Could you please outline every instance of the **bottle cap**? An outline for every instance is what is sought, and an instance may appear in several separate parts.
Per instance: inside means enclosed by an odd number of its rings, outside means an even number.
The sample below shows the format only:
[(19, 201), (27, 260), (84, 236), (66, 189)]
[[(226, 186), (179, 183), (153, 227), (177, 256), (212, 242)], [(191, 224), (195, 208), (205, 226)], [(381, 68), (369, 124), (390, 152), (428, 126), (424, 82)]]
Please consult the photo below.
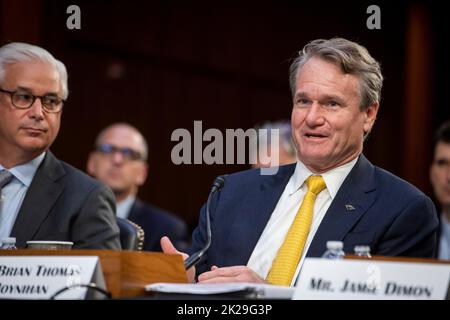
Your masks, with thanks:
[(341, 241), (327, 241), (327, 249), (331, 249), (338, 250), (343, 249), (343, 242)]
[(14, 237), (5, 237), (7, 238), (2, 238), (0, 242), (2, 242), (4, 244), (15, 244), (16, 242), (16, 238)]

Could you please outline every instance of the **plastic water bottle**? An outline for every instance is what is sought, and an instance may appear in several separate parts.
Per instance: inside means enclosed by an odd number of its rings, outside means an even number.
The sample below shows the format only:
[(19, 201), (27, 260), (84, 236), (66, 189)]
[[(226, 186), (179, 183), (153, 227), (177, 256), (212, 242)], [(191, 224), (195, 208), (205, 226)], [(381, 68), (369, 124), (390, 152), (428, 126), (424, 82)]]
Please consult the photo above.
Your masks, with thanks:
[(1, 245), (0, 249), (7, 250), (13, 250), (17, 249), (16, 244), (16, 238), (12, 237), (6, 237), (8, 238), (3, 238), (1, 241)]
[(354, 247), (354, 255), (356, 256), (368, 258), (371, 258), (370, 250), (370, 246), (364, 245), (359, 245)]
[(341, 259), (345, 256), (345, 252), (343, 250), (343, 242), (339, 241), (327, 241), (327, 249), (323, 255), (322, 254), (322, 258), (331, 259)]

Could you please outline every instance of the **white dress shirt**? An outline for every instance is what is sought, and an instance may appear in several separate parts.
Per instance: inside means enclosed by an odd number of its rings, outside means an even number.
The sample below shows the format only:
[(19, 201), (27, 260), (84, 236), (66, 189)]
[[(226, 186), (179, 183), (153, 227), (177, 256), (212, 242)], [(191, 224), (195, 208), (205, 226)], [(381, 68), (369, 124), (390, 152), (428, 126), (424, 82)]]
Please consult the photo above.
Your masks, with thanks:
[(441, 235), (440, 233), (439, 246), (439, 250), (438, 257), (439, 259), (443, 259), (450, 260), (450, 223), (447, 218), (445, 214), (442, 214), (440, 224), (441, 224), (440, 229)]
[[(294, 172), (286, 186), (248, 262), (247, 266), (253, 270), (261, 277), (265, 279), (271, 267), (278, 250), (281, 246), (302, 202), (303, 198), (307, 191), (306, 180), (309, 176), (314, 175), (302, 162), (298, 161)], [(350, 162), (321, 174), (326, 184), (327, 188), (322, 191), (318, 194), (314, 205), (313, 218), (311, 226), (300, 261), (292, 281), (291, 285), (294, 285), (308, 249), (321, 222), (343, 182), (356, 163), (358, 158), (356, 158)]]
[[(7, 169), (13, 176), (12, 181), (2, 188), (2, 198), (0, 202), (1, 207), (0, 214), (0, 240), (5, 237), (9, 237), (17, 217), (20, 208), (27, 191), (35, 175), (38, 168), (44, 159), (45, 155), (45, 152), (26, 163)], [(0, 164), (0, 171), (5, 170), (5, 168)]]
[(129, 214), (132, 206), (134, 203), (136, 198), (134, 196), (130, 195), (125, 199), (117, 204), (116, 207), (117, 217), (128, 219)]

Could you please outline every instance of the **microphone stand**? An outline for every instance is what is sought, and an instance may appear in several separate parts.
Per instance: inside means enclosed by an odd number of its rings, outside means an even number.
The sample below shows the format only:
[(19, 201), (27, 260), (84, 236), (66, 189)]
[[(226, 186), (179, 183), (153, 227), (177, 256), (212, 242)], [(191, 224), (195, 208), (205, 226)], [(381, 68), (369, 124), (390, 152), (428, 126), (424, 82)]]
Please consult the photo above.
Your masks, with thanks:
[(208, 249), (211, 243), (211, 239), (212, 237), (211, 233), (210, 210), (210, 202), (213, 194), (218, 191), (223, 187), (225, 182), (224, 177), (220, 176), (215, 179), (215, 180), (207, 200), (206, 209), (206, 228), (207, 240), (205, 246), (201, 250), (196, 252), (186, 259), (184, 263), (186, 271), (187, 270), (196, 264), (197, 264), (203, 255)]

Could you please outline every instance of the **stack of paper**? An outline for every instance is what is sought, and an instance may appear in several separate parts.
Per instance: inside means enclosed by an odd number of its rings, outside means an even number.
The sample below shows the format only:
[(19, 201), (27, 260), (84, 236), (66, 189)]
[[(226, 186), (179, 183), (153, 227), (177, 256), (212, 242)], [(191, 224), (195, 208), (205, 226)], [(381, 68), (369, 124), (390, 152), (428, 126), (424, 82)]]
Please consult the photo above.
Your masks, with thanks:
[(243, 283), (206, 284), (176, 283), (153, 283), (155, 284), (150, 284), (145, 287), (146, 291), (153, 292), (187, 294), (200, 295), (209, 295), (231, 293), (240, 293), (244, 292), (247, 293), (248, 297), (254, 298), (271, 299), (291, 299), (295, 288), (282, 286), (277, 286), (265, 284)]

